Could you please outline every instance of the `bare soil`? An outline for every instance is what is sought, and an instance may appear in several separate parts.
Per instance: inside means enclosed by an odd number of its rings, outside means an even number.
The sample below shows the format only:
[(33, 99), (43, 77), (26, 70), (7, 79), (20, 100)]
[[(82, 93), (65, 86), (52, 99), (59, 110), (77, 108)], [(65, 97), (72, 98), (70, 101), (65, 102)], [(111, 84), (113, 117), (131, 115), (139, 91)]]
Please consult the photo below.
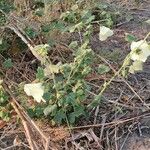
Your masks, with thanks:
[[(125, 82), (118, 78), (114, 80), (109, 88), (104, 95), (104, 99), (101, 105), (91, 112), (89, 118), (81, 118), (76, 126), (78, 126), (70, 132), (63, 127), (58, 127), (54, 128), (49, 125), (49, 122), (37, 121), (37, 123), (44, 131), (50, 135), (52, 141), (55, 142), (56, 146), (59, 150), (65, 149), (98, 150), (150, 150), (150, 86), (150, 60), (149, 58), (145, 65), (143, 71), (134, 75), (130, 75)], [(108, 3), (115, 5), (124, 9), (125, 11), (133, 16), (131, 20), (127, 22), (123, 20), (116, 25), (114, 37), (105, 43), (98, 42), (98, 33), (91, 38), (91, 45), (94, 51), (102, 56), (117, 70), (121, 64), (126, 55), (130, 50), (130, 46), (128, 42), (125, 42), (124, 37), (125, 33), (129, 33), (135, 35), (139, 39), (143, 39), (148, 32), (150, 32), (150, 26), (144, 22), (150, 18), (150, 1), (146, 0), (141, 1), (137, 0), (136, 4), (134, 0), (126, 0), (122, 1), (118, 0), (107, 0)], [(13, 120), (9, 123), (0, 123), (0, 148), (3, 150), (9, 149), (10, 150), (25, 150), (29, 148), (21, 126)], [(21, 55), (16, 62), (21, 62), (16, 68), (21, 72), (17, 72), (16, 69), (7, 72), (6, 78), (8, 78), (15, 82), (17, 77), (19, 77), (18, 83), (27, 79), (33, 80), (35, 76), (35, 69), (37, 65), (36, 61), (33, 61), (33, 57), (29, 58), (28, 54), (25, 53), (23, 61)], [(93, 86), (96, 94), (97, 87), (101, 86), (102, 84), (109, 76), (100, 76), (93, 74), (87, 79)], [(142, 102), (139, 98), (138, 95), (141, 96)], [(133, 91), (133, 90), (138, 94), (137, 96)], [(97, 60), (97, 62), (101, 62), (101, 60)], [(22, 74), (28, 75), (25, 77)]]

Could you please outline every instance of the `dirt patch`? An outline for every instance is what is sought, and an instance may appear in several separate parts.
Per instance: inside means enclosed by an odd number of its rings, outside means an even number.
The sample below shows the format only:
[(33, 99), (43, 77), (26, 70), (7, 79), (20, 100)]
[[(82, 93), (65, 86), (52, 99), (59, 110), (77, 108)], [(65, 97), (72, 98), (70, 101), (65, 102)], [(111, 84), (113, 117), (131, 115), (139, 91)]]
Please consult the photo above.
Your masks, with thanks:
[[(150, 124), (149, 120), (150, 112), (149, 114), (150, 94), (150, 60), (145, 63), (143, 71), (134, 75), (130, 75), (125, 82), (118, 78), (114, 80), (109, 88), (105, 93), (102, 100), (101, 105), (91, 111), (89, 117), (80, 119), (78, 123), (77, 128), (72, 129), (71, 134), (62, 127), (54, 129), (50, 131), (51, 127), (50, 126), (44, 127), (49, 123), (44, 123), (40, 125), (43, 130), (51, 135), (52, 141), (56, 142), (56, 145), (60, 145), (58, 149), (83, 149), (100, 150), (98, 149), (107, 150), (150, 150)], [(100, 42), (98, 38), (98, 32), (91, 38), (91, 45), (93, 50), (108, 60), (107, 61), (117, 70), (121, 64), (126, 55), (130, 52), (130, 46), (128, 42), (125, 42), (125, 33), (130, 33), (135, 35), (139, 39), (143, 39), (150, 30), (150, 26), (144, 22), (150, 18), (150, 1), (139, 1), (135, 2), (135, 0), (131, 1), (127, 0), (123, 1), (117, 0), (116, 1), (108, 0), (109, 3), (123, 8), (126, 12), (131, 14), (133, 18), (127, 22), (123, 20), (117, 24), (114, 30), (115, 34), (113, 38), (109, 39), (106, 43), (104, 42)], [(28, 53), (23, 55), (24, 60), (18, 58), (15, 62), (15, 64), (20, 64), (15, 66), (12, 70), (8, 70), (6, 77), (10, 79), (15, 82), (18, 81), (18, 83), (27, 79), (32, 81), (35, 76), (35, 71), (37, 67), (38, 62), (28, 56)], [(0, 142), (0, 147), (5, 148), (11, 146), (18, 135), (20, 140), (21, 139), (24, 144), (23, 149), (29, 149), (26, 140), (22, 131), (18, 130), (18, 125), (14, 126), (8, 124), (2, 129)], [(88, 80), (92, 86), (93, 91), (96, 93), (100, 92), (97, 90), (101, 86), (103, 82), (108, 80), (110, 76), (96, 76), (94, 73)], [(64, 50), (63, 53), (67, 53), (64, 47), (56, 47), (57, 50)], [(102, 60), (96, 60), (96, 63), (100, 63)], [(9, 133), (9, 126), (11, 130), (10, 134), (3, 134), (5, 133)], [(15, 149), (15, 146), (9, 149)], [(58, 55), (54, 53), (53, 56)], [(138, 96), (142, 97), (140, 100)], [(69, 56), (67, 54), (66, 58)], [(18, 133), (21, 132), (21, 135)], [(132, 92), (135, 91), (136, 93)]]

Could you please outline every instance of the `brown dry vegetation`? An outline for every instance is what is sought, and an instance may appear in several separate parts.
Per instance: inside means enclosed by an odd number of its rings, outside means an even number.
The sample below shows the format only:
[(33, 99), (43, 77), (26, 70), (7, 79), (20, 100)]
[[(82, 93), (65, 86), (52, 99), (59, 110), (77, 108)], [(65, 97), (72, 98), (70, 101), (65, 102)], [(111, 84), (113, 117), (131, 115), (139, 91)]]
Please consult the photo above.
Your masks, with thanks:
[[(104, 94), (104, 100), (101, 105), (96, 107), (96, 109), (91, 110), (89, 119), (80, 118), (74, 127), (71, 128), (66, 125), (53, 127), (49, 120), (44, 120), (43, 118), (34, 120), (37, 126), (41, 129), (44, 134), (50, 138), (50, 149), (55, 150), (55, 149), (62, 150), (64, 149), (69, 150), (79, 149), (80, 150), (150, 150), (150, 123), (149, 119), (150, 115), (150, 110), (149, 106), (150, 100), (150, 59), (145, 64), (143, 71), (134, 75), (129, 75), (129, 78), (123, 80), (119, 78), (114, 79), (110, 86)], [(134, 35), (139, 39), (143, 39), (150, 30), (150, 26), (143, 23), (141, 23), (150, 18), (150, 1), (130, 0), (107, 0), (109, 4), (116, 5), (124, 10), (128, 13), (132, 14), (134, 18), (127, 22), (122, 19), (114, 28), (115, 35), (109, 40), (109, 43), (100, 43), (98, 39), (98, 31), (91, 38), (91, 46), (94, 51), (102, 56), (103, 60), (97, 59), (94, 68), (99, 63), (103, 61), (111, 66), (115, 70), (117, 70), (125, 57), (130, 51), (129, 44), (124, 39), (124, 33), (130, 33)], [(14, 62), (13, 68), (6, 71), (0, 65), (0, 69), (5, 76), (5, 80), (8, 81), (10, 87), (16, 86), (20, 83), (25, 81), (30, 82), (35, 79), (36, 70), (39, 63), (26, 46), (25, 47), (26, 51), (21, 51), (16, 43), (18, 35), (12, 32), (12, 39), (13, 39), (11, 47), (8, 51), (8, 55)], [(10, 16), (15, 20), (10, 20), (22, 29), (28, 26), (32, 26), (39, 33), (41, 24), (49, 22), (59, 17), (62, 11), (66, 10), (75, 2), (72, 0), (72, 3), (67, 0), (63, 3), (60, 4), (56, 3), (51, 6), (47, 6), (45, 16), (41, 17), (36, 17), (32, 14), (32, 10), (27, 10), (32, 6), (32, 2), (21, 0), (15, 0), (14, 3), (18, 10), (14, 11)], [(0, 149), (7, 150), (30, 149), (26, 135), (23, 127), (14, 110), (12, 111), (13, 117), (9, 122), (0, 121)], [(72, 35), (66, 34), (60, 35), (59, 31), (54, 31), (48, 35), (38, 35), (36, 39), (32, 39), (32, 43), (37, 44), (45, 43), (47, 40), (47, 36), (58, 42), (49, 55), (53, 63), (57, 63), (59, 60), (63, 62), (72, 60), (72, 53), (67, 45), (70, 40), (79, 38), (76, 34)], [(101, 86), (103, 82), (109, 80), (112, 74), (104, 75), (99, 75), (92, 73), (86, 79), (92, 86), (94, 92), (97, 93), (97, 89)], [(45, 150), (42, 146), (43, 141), (33, 128), (34, 137), (30, 136), (35, 139), (36, 143), (39, 147), (39, 150)], [(1, 65), (6, 56), (0, 54), (0, 63)], [(33, 99), (28, 99), (28, 105), (34, 105)], [(16, 93), (16, 98), (20, 100), (22, 98)], [(11, 30), (7, 30), (6, 34), (11, 32)], [(88, 1), (86, 4), (91, 5)], [(49, 11), (51, 13), (48, 18)]]

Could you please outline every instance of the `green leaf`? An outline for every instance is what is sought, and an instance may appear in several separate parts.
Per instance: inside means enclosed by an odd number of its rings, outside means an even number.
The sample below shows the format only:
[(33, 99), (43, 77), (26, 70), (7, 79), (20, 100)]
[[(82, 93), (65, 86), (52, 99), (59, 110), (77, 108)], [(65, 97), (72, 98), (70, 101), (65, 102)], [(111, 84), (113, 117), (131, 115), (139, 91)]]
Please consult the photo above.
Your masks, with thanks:
[(36, 106), (35, 109), (35, 113), (37, 117), (42, 117), (43, 113), (43, 107), (39, 106)]
[(9, 57), (9, 59), (5, 60), (3, 63), (4, 68), (8, 69), (12, 67), (13, 65), (12, 61)]
[(44, 115), (47, 116), (51, 113), (57, 109), (57, 105), (55, 103), (54, 105), (50, 105), (45, 108), (44, 111)]
[(4, 26), (6, 22), (6, 17), (1, 11), (0, 13), (0, 26)]
[(57, 123), (61, 124), (62, 122), (66, 117), (65, 111), (67, 110), (59, 109), (61, 110), (57, 111), (56, 115), (54, 117), (54, 121)]
[(69, 123), (73, 124), (74, 122), (75, 124), (75, 119), (80, 117), (82, 115), (86, 115), (85, 110), (85, 108), (81, 105), (76, 106), (74, 108), (74, 112), (70, 113), (68, 116)]
[(79, 22), (79, 23), (75, 25), (75, 29), (77, 29), (81, 30), (82, 29), (84, 25), (83, 22)]
[(82, 74), (84, 76), (88, 75), (91, 71), (92, 70), (90, 66), (87, 66), (83, 69)]
[(77, 41), (73, 41), (69, 44), (69, 48), (74, 49), (78, 47), (78, 42)]
[(1, 89), (0, 92), (0, 104), (3, 104), (7, 102), (8, 101), (8, 97)]
[(69, 114), (68, 117), (69, 123), (71, 124), (75, 123), (75, 120), (76, 116), (74, 112), (73, 112)]
[(52, 97), (51, 93), (47, 92), (48, 93), (44, 93), (43, 97), (45, 101), (46, 100), (48, 103), (49, 101)]
[(91, 16), (87, 19), (85, 23), (88, 24), (92, 22), (95, 18), (95, 16), (93, 15)]
[(103, 2), (100, 2), (97, 6), (98, 8), (102, 10), (108, 8), (108, 4)]
[(4, 11), (5, 13), (9, 13), (10, 11), (14, 9), (13, 2), (14, 1), (1, 0), (0, 1), (0, 9)]
[(3, 112), (5, 111), (0, 110), (0, 118), (3, 118), (1, 119), (7, 122), (10, 120), (10, 114), (7, 112)]
[(91, 109), (98, 106), (102, 99), (102, 96), (100, 95), (96, 95), (94, 98), (94, 99), (88, 106), (89, 109)]
[(110, 18), (109, 17), (106, 21), (106, 25), (109, 27), (112, 27), (114, 23), (112, 19)]
[(63, 64), (60, 69), (61, 72), (64, 76), (66, 78), (70, 75), (71, 67), (71, 65), (66, 63), (67, 64)]
[(38, 9), (33, 13), (36, 15), (40, 17), (41, 17), (45, 14), (44, 13), (43, 9)]
[(31, 38), (33, 38), (37, 37), (38, 33), (32, 28), (28, 27), (25, 29), (25, 33)]
[(66, 104), (69, 104), (76, 105), (77, 103), (75, 95), (75, 93), (71, 92), (66, 96), (65, 100)]
[(46, 32), (46, 33), (52, 30), (52, 28), (50, 24), (44, 24), (46, 25), (42, 25), (41, 28), (42, 32)]
[(125, 40), (128, 42), (132, 43), (132, 42), (137, 40), (137, 38), (133, 35), (126, 33), (125, 34)]
[(104, 74), (109, 72), (110, 70), (111, 69), (107, 66), (103, 64), (100, 64), (98, 68), (98, 73), (100, 74)]
[(39, 67), (38, 67), (37, 71), (36, 76), (37, 79), (42, 80), (44, 79), (44, 72), (43, 68)]
[(55, 25), (55, 29), (59, 30), (63, 32), (65, 30), (65, 26), (63, 22), (59, 21), (57, 21)]
[(85, 114), (85, 107), (80, 104), (78, 106), (74, 106), (74, 113), (76, 117), (78, 117)]
[(48, 45), (51, 47), (55, 46), (56, 42), (54, 39), (49, 38), (48, 41)]
[(7, 39), (2, 39), (2, 44), (0, 44), (0, 53), (6, 52), (11, 46), (10, 43), (9, 44)]
[(27, 110), (28, 115), (32, 118), (35, 117), (35, 111), (31, 108), (30, 108), (28, 109)]
[(59, 73), (60, 67), (59, 65), (55, 65), (49, 64), (49, 66), (48, 64), (44, 70), (44, 75), (47, 76), (52, 75), (50, 74), (55, 74)]
[(84, 90), (82, 89), (80, 89), (76, 91), (77, 97), (83, 96), (84, 94)]

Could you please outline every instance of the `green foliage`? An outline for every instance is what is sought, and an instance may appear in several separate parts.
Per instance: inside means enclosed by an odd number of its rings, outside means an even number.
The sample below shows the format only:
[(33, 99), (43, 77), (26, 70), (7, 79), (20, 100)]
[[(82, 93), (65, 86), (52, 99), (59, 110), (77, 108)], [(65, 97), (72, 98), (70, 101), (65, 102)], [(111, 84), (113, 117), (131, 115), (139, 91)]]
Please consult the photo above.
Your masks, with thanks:
[(108, 3), (102, 2), (98, 2), (95, 6), (94, 12), (93, 12), (96, 16), (96, 21), (98, 21), (104, 25), (104, 26), (111, 27), (117, 24), (118, 19), (121, 15), (120, 11), (116, 9), (116, 8), (112, 6)]
[(11, 68), (13, 65), (12, 60), (9, 58), (3, 62), (3, 67), (7, 69)]
[(43, 117), (44, 114), (43, 113), (44, 107), (39, 105), (34, 106), (36, 107), (29, 108), (27, 109), (27, 113), (28, 113), (30, 117), (34, 118), (35, 117), (39, 118)]
[(6, 13), (8, 13), (12, 10), (14, 9), (13, 4), (13, 2), (9, 0), (1, 0), (0, 3), (0, 9)]
[(5, 121), (9, 121), (10, 117), (10, 106), (8, 102), (8, 97), (4, 91), (3, 90), (1, 86), (0, 88), (0, 119), (1, 119)]
[(26, 28), (25, 29), (25, 33), (31, 38), (36, 38), (38, 34), (33, 28), (28, 27)]
[(0, 103), (1, 105), (6, 104), (8, 100), (8, 96), (1, 90), (0, 91)]
[(102, 100), (102, 95), (101, 94), (99, 95), (94, 96), (94, 100), (88, 105), (88, 108), (91, 109), (98, 106)]
[(36, 75), (36, 78), (40, 80), (43, 80), (45, 76), (44, 77), (44, 72), (43, 68), (39, 67), (38, 67)]
[(0, 107), (0, 118), (5, 121), (9, 121), (10, 119), (10, 113), (5, 111), (5, 110), (2, 109), (4, 108)]
[(45, 24), (41, 26), (42, 32), (49, 32), (55, 30), (64, 31), (65, 27), (64, 23), (60, 20), (56, 20), (58, 21), (54, 21), (49, 24)]
[(60, 72), (59, 77), (57, 76), (55, 77), (55, 81), (53, 87), (51, 84), (49, 87), (49, 93), (45, 93), (43, 97), (47, 101), (48, 105), (44, 110), (44, 114), (51, 117), (54, 123), (59, 123), (59, 124), (66, 121), (67, 118), (69, 122), (70, 123), (74, 123), (76, 119), (85, 114), (86, 107), (84, 106), (84, 102), (86, 99), (87, 93), (86, 95), (86, 90), (88, 87), (84, 79), (89, 73), (91, 71), (90, 64), (92, 61), (92, 54), (93, 56), (91, 49), (86, 48), (83, 44), (80, 49), (79, 48), (75, 54), (75, 58), (73, 63), (69, 64), (65, 64), (60, 67)]
[(132, 43), (132, 42), (137, 40), (137, 38), (133, 35), (126, 33), (125, 36), (125, 40), (128, 42)]
[[(87, 91), (90, 89), (85, 80), (85, 77), (90, 74), (91, 70), (91, 63), (93, 62), (93, 58), (94, 54), (89, 45), (91, 36), (93, 32), (93, 22), (95, 21), (101, 21), (108, 26), (112, 26), (114, 23), (114, 16), (118, 15), (107, 11), (107, 7), (99, 8), (100, 12), (99, 20), (98, 20), (97, 16), (98, 15), (93, 12), (92, 8), (83, 8), (80, 2), (75, 4), (67, 11), (62, 13), (59, 20), (59, 18), (49, 23), (41, 24), (41, 31), (44, 35), (48, 35), (55, 30), (60, 31), (58, 32), (62, 33), (66, 32), (71, 33), (75, 32), (81, 34), (82, 32), (82, 38), (81, 42), (75, 41), (70, 42), (69, 47), (73, 52), (74, 59), (73, 62), (59, 65), (49, 64), (47, 62), (45, 67), (38, 67), (37, 71), (36, 78), (42, 81), (45, 80), (44, 84), (46, 88), (45, 92), (43, 96), (46, 102), (45, 104), (40, 104), (39, 107), (43, 109), (37, 110), (37, 108), (30, 108), (28, 111), (29, 115), (35, 117), (40, 117), (36, 115), (38, 111), (46, 117), (51, 119), (53, 124), (60, 124), (66, 122), (66, 119), (70, 124), (74, 124), (79, 117), (87, 115), (87, 108), (85, 104), (84, 104), (88, 96)], [(47, 56), (47, 51), (45, 51), (43, 45), (39, 45), (35, 47), (35, 51), (36, 51), (43, 57)], [(102, 74), (106, 73), (110, 71), (109, 67), (105, 65), (100, 65), (98, 69), (98, 73)], [(34, 33), (29, 30), (28, 32), (28, 36), (33, 37)], [(98, 101), (101, 96), (97, 96)], [(42, 12), (40, 12), (40, 16), (42, 16)], [(98, 104), (96, 103), (94, 107)], [(91, 106), (94, 104), (93, 102)]]
[(1, 11), (0, 13), (0, 26), (4, 26), (6, 22), (6, 17)]
[(2, 37), (1, 38), (0, 51), (1, 54), (5, 52), (10, 48), (10, 44), (9, 44), (8, 40)]
[(77, 41), (73, 41), (69, 44), (69, 48), (74, 49), (75, 50), (78, 46), (78, 42)]
[(39, 9), (35, 10), (34, 14), (37, 16), (41, 17), (45, 14), (44, 13), (43, 9)]
[[(50, 81), (44, 83), (47, 88), (43, 97), (45, 99), (46, 103), (47, 104), (43, 106), (41, 103), (41, 107), (44, 107), (43, 113), (46, 117), (51, 118), (51, 119), (54, 125), (56, 123), (60, 124), (67, 121), (72, 124), (75, 123), (76, 119), (83, 115), (86, 115), (86, 107), (84, 103), (87, 97), (87, 89), (89, 89), (89, 87), (86, 82), (85, 78), (91, 71), (92, 70), (90, 65), (91, 65), (93, 58), (93, 52), (90, 48), (89, 46), (89, 42), (88, 38), (92, 33), (91, 31), (92, 27), (91, 23), (94, 17), (87, 11), (88, 12), (84, 12), (84, 16), (80, 16), (80, 19), (85, 23), (81, 23), (75, 22), (73, 26), (73, 23), (71, 27), (76, 29), (73, 31), (78, 31), (78, 29), (83, 30), (83, 27), (87, 27), (84, 30), (85, 33), (83, 37), (83, 41), (79, 47), (77, 41), (72, 42), (69, 46), (72, 49), (74, 49), (74, 61), (70, 63), (67, 63), (59, 65), (47, 64), (46, 62), (46, 67), (44, 68), (39, 67), (37, 71), (36, 77), (39, 79), (43, 79), (46, 72), (47, 77)], [(44, 28), (44, 29), (48, 33), (50, 28)], [(35, 111), (30, 110), (30, 114), (32, 115)], [(70, 24), (69, 23), (67, 27), (66, 25), (66, 29), (70, 28)], [(87, 17), (91, 16), (92, 18), (90, 19)], [(83, 24), (83, 26), (81, 25), (79, 24)]]
[(44, 111), (44, 115), (46, 116), (57, 111), (57, 105), (55, 103), (54, 105), (50, 105), (45, 108)]
[(107, 66), (103, 64), (100, 64), (98, 68), (98, 73), (100, 74), (104, 74), (109, 72), (110, 70), (111, 69)]
[[(68, 23), (68, 28), (65, 28), (69, 30), (68, 31), (72, 33), (73, 31), (74, 33), (76, 29), (78, 31), (80, 30), (87, 29), (91, 26), (87, 26), (95, 19), (95, 16), (93, 15), (91, 10), (81, 10), (77, 9), (75, 10), (71, 10), (64, 13), (63, 12), (60, 18), (66, 22)], [(88, 32), (90, 31), (89, 29)]]

